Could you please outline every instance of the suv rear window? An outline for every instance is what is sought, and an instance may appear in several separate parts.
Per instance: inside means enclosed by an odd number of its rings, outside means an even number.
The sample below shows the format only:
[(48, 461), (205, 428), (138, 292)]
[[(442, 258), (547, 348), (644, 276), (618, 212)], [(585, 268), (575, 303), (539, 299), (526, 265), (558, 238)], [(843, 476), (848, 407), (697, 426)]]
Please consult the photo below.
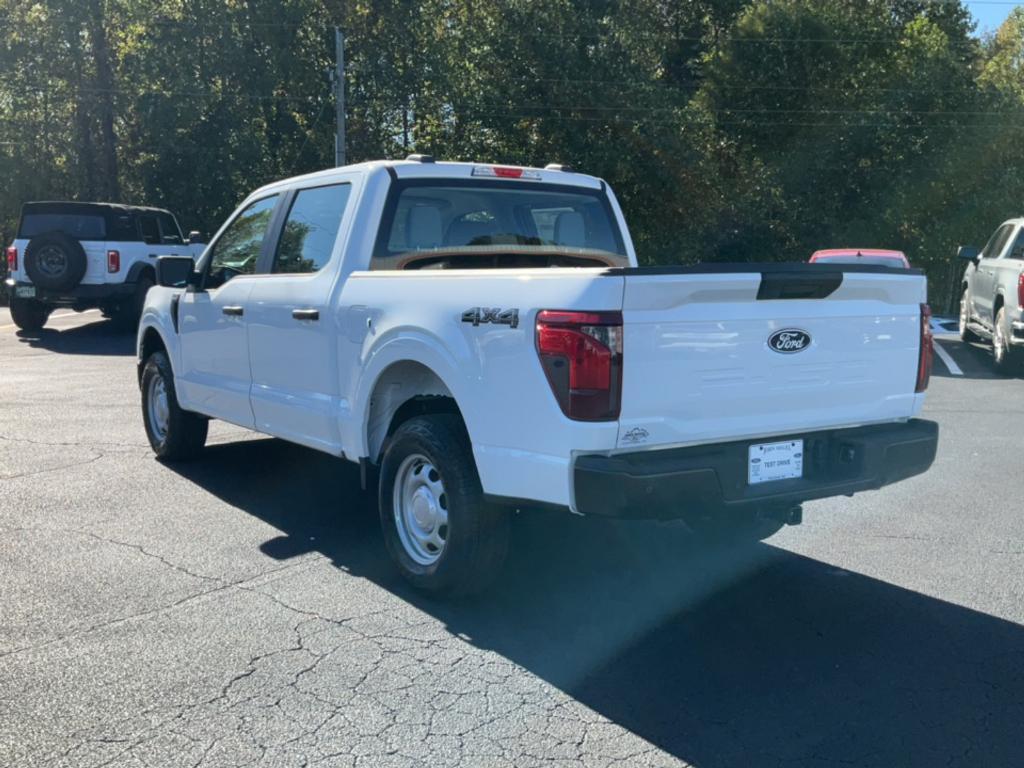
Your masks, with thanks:
[(606, 197), (601, 191), (572, 186), (500, 181), (436, 179), (397, 181), (391, 191), (379, 231), (371, 269), (474, 268), (504, 268), (558, 266), (629, 266), (624, 245)]
[(101, 215), (94, 214), (50, 213), (36, 213), (26, 212), (22, 218), (18, 237), (24, 239), (30, 239), (38, 235), (49, 232), (59, 231), (80, 240), (106, 240), (105, 218)]

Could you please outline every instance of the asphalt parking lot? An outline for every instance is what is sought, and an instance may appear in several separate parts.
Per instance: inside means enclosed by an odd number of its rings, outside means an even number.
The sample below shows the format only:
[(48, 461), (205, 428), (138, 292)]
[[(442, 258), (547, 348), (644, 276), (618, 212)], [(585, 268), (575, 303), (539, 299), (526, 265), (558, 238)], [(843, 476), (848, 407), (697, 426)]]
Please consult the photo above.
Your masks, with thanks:
[(986, 350), (946, 338), (939, 341), (959, 375), (938, 359), (925, 415), (941, 423), (940, 455), (930, 473), (881, 491), (806, 505), (804, 523), (743, 554), (710, 556), (697, 550), (683, 528), (653, 524), (619, 525), (535, 514), (517, 520), (512, 557), (498, 588), (472, 603), (430, 603), (406, 589), (389, 568), (370, 499), (359, 492), (354, 466), (217, 423), (202, 462), (172, 467), (154, 461), (141, 427), (131, 339), (94, 314), (56, 315), (37, 337), (18, 337), (5, 309), (0, 314), (0, 766), (608, 766), (612, 765), (781, 766), (1017, 766), (1024, 709), (1024, 525), (1020, 438), (1024, 431), (1024, 381), (991, 374)]

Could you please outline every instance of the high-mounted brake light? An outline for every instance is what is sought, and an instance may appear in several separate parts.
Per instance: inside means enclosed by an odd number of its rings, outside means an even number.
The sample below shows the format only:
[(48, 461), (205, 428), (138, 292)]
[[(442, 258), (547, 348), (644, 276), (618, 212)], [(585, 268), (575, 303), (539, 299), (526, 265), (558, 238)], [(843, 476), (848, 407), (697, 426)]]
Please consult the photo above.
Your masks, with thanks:
[(6, 250), (7, 268), (9, 275), (18, 269), (18, 252), (16, 246), (11, 245)]
[(928, 304), (920, 304), (920, 323), (919, 356), (915, 392), (920, 393), (927, 389), (931, 373), (933, 358), (933, 338), (931, 328), (931, 312)]
[(107, 255), (107, 269), (108, 273), (117, 273), (120, 269), (120, 255), (118, 250), (108, 250)]
[(594, 421), (616, 420), (619, 416), (621, 403), (623, 338), (622, 316), (620, 312), (583, 312), (546, 310), (538, 313), (536, 324), (536, 342), (538, 354), (550, 386), (564, 414), (573, 420)]
[(540, 180), (541, 176), (539, 171), (515, 167), (501, 166), (474, 166), (471, 172), (472, 176), (478, 177), (503, 178), (533, 180)]

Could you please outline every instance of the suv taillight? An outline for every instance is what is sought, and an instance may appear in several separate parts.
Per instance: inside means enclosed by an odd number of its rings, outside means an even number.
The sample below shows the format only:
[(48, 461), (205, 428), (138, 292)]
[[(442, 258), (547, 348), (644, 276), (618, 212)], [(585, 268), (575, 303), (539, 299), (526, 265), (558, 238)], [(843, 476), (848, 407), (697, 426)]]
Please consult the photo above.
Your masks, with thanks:
[(933, 351), (933, 339), (930, 325), (931, 319), (931, 312), (928, 304), (920, 304), (920, 324), (919, 357), (915, 393), (924, 392), (928, 386), (932, 367)]
[(120, 269), (120, 255), (118, 250), (108, 250), (107, 255), (107, 267), (108, 273), (117, 273)]
[(7, 266), (8, 274), (10, 274), (17, 270), (18, 266), (18, 252), (16, 247), (12, 245), (7, 248), (6, 251)]
[(553, 392), (564, 414), (573, 420), (594, 421), (616, 420), (619, 416), (621, 400), (623, 339), (622, 315), (619, 311), (599, 312), (585, 312), (545, 310), (538, 313), (536, 324), (536, 344), (541, 363)]

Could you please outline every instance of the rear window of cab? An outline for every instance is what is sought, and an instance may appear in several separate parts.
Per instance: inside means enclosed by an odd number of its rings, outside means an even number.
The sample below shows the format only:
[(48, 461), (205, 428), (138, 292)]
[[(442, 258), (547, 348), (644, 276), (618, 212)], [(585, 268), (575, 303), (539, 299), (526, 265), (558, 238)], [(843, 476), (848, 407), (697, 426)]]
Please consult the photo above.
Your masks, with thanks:
[(465, 268), (501, 268), (563, 266), (629, 266), (625, 246), (607, 197), (601, 190), (575, 186), (501, 181), (450, 179), (421, 179), (396, 181), (388, 195), (370, 269), (387, 270)]

